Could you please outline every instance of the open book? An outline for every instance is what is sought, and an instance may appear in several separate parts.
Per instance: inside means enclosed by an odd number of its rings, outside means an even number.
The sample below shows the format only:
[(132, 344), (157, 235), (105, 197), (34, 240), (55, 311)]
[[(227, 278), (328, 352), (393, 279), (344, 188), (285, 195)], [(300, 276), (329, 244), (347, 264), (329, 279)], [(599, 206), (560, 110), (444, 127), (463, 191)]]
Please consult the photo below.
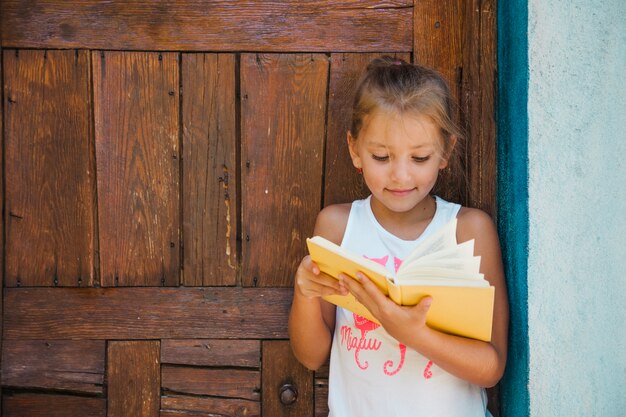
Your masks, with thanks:
[[(343, 273), (354, 278), (360, 270), (379, 287), (381, 291), (399, 305), (411, 306), (416, 304), (426, 295), (432, 296), (433, 300), (427, 316), (427, 324), (432, 328), (453, 334), (486, 341), (490, 341), (491, 337), (494, 295), (494, 289), (479, 271), (481, 257), (473, 255), (474, 239), (457, 245), (456, 238), (456, 218), (418, 244), (394, 274), (382, 265), (374, 261), (352, 253), (343, 248), (319, 236), (307, 239), (308, 248), (312, 259), (323, 272), (338, 279), (338, 274)], [(370, 312), (350, 294), (345, 296), (337, 295), (323, 297), (328, 301), (369, 319), (377, 322)]]

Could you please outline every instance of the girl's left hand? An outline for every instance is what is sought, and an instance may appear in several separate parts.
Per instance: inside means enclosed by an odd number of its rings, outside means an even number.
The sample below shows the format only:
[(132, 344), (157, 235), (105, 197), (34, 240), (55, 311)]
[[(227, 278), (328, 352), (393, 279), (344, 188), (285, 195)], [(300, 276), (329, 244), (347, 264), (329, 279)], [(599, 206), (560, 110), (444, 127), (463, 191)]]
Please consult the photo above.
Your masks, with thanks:
[(340, 280), (359, 302), (363, 304), (381, 324), (390, 335), (400, 342), (404, 343), (427, 331), (426, 320), (426, 316), (432, 302), (432, 297), (424, 297), (417, 305), (408, 307), (404, 306), (400, 306), (384, 295), (376, 285), (368, 278), (363, 274), (359, 272), (357, 276), (358, 281), (344, 274), (340, 274)]

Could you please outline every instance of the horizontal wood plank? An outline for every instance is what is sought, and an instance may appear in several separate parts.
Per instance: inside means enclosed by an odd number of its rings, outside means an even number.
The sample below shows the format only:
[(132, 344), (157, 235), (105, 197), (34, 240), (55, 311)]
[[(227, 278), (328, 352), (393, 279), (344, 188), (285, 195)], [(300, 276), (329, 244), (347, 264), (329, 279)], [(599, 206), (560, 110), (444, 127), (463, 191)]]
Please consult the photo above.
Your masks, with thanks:
[(282, 288), (248, 289), (225, 287), (203, 288), (19, 288), (5, 289), (4, 330), (4, 339), (179, 339), (202, 338), (287, 339), (287, 322), (292, 296), (292, 288)]
[(216, 369), (193, 367), (173, 366), (163, 365), (162, 370), (162, 390), (184, 394), (246, 399), (258, 401), (260, 397), (261, 378), (260, 371), (254, 370), (228, 369)]
[(95, 393), (99, 394), (103, 393), (105, 348), (105, 340), (5, 340), (2, 345), (2, 385), (7, 387), (47, 389), (85, 393)]
[(243, 367), (258, 368), (260, 364), (261, 349), (259, 340), (225, 340), (203, 339), (186, 339), (184, 340), (163, 340), (161, 344), (161, 363), (166, 364), (174, 364), (204, 366), (235, 367)]
[(3, 0), (0, 24), (2, 31), (2, 46), (7, 47), (34, 48), (67, 48), (133, 50), (247, 51), (367, 51), (410, 51), (412, 39), (412, 0), (373, 0), (291, 1), (271, 2), (260, 0), (230, 1), (179, 1), (169, 0), (156, 2), (148, 0), (127, 2), (64, 0)]
[(61, 395), (54, 395), (23, 393), (11, 395), (3, 395), (2, 402), (2, 417), (106, 417), (106, 399), (102, 398), (95, 398)]
[(208, 417), (260, 417), (260, 402), (251, 400), (226, 398), (198, 397), (173, 395), (161, 396), (161, 417), (197, 416)]
[(94, 215), (95, 177), (90, 125), (90, 65), (88, 51), (12, 51), (4, 50), (5, 155), (7, 231), (6, 240), (6, 275), (5, 282), (7, 286), (91, 286), (94, 278), (94, 241), (95, 219)]

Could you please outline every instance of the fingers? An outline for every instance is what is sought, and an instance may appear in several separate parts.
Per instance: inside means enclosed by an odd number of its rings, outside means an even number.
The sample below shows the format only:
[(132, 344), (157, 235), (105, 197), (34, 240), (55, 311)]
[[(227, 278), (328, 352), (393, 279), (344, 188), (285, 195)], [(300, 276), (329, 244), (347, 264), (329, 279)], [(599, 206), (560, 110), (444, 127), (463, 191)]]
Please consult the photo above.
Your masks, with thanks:
[(306, 256), (302, 261), (296, 273), (295, 282), (295, 286), (300, 293), (308, 298), (312, 298), (329, 295), (347, 295), (348, 292), (345, 286), (336, 279), (321, 272), (318, 266), (311, 260), (310, 256)]

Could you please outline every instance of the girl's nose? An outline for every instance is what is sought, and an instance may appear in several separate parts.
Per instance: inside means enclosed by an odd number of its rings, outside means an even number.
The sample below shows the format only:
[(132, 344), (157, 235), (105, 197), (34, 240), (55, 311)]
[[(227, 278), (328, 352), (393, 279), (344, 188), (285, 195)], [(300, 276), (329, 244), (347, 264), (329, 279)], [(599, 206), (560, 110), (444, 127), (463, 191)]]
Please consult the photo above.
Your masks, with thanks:
[(410, 178), (409, 171), (409, 166), (405, 162), (396, 160), (392, 162), (391, 167), (391, 174), (392, 178), (395, 182), (402, 183)]

